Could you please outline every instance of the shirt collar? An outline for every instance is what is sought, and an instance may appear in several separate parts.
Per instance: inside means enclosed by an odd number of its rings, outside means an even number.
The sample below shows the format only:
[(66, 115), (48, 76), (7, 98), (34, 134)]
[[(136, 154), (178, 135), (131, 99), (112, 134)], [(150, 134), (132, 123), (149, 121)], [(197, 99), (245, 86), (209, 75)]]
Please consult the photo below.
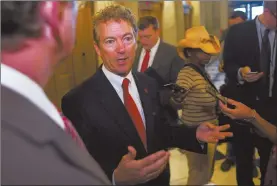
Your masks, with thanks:
[[(150, 53), (155, 54), (158, 49), (159, 46), (161, 41), (159, 37), (158, 40), (156, 43), (151, 49)], [(143, 52), (147, 52), (146, 51), (143, 47)]]
[(257, 15), (256, 22), (257, 27), (259, 30), (259, 32), (260, 30), (263, 34), (266, 29), (265, 25), (263, 25), (259, 19), (259, 18)]
[(102, 65), (102, 68), (103, 72), (109, 81), (115, 89), (117, 92), (121, 92), (122, 90), (122, 83), (124, 79), (125, 78), (127, 78), (130, 82), (130, 86), (134, 83), (134, 79), (131, 70), (126, 77), (123, 77), (120, 76), (109, 71), (105, 66), (106, 65)]
[(46, 95), (43, 89), (35, 82), (27, 76), (13, 68), (10, 67), (2, 63), (1, 64), (1, 85), (2, 85), (12, 90), (21, 95), (30, 101), (34, 104), (51, 118), (62, 128), (64, 129), (64, 124), (56, 108), (51, 102)]

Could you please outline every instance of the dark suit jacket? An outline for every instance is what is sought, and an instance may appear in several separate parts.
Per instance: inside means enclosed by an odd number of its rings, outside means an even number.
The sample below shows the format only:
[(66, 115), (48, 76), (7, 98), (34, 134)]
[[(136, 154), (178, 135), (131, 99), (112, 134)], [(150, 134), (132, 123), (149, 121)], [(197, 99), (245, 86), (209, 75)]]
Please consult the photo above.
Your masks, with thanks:
[[(176, 47), (166, 43), (161, 40), (156, 54), (154, 58), (153, 63), (151, 67), (155, 69), (158, 73), (165, 81), (165, 83), (175, 83), (179, 72), (184, 66), (184, 62), (178, 55)], [(136, 72), (138, 69), (139, 62), (142, 49), (142, 45), (139, 45), (137, 50), (136, 52), (136, 56), (135, 61), (133, 66), (133, 70)]]
[(94, 185), (106, 185), (111, 184), (101, 168), (85, 149), (79, 148), (66, 132), (65, 132), (51, 119), (32, 103), (25, 98), (11, 90), (5, 87), (1, 86), (1, 132), (2, 154), (1, 184), (6, 185)]
[[(253, 103), (255, 102), (256, 98), (263, 99), (268, 96), (264, 94), (265, 87), (261, 80), (253, 83), (249, 83), (245, 82), (242, 86), (238, 82), (237, 75), (239, 67), (249, 66), (252, 71), (256, 71), (261, 72), (260, 55), (260, 49), (255, 20), (247, 21), (246, 22), (234, 25), (230, 28), (225, 40), (224, 52), (223, 57), (225, 65), (224, 66), (224, 70), (228, 79), (228, 90), (232, 92), (232, 95), (227, 95), (233, 98), (243, 102), (251, 107), (254, 107)], [(273, 92), (273, 96), (276, 101), (277, 99), (277, 93), (276, 88)], [(275, 79), (277, 79), (277, 73), (275, 73)]]
[[(122, 157), (128, 152), (127, 147), (131, 145), (137, 150), (137, 159), (143, 158), (162, 149), (169, 147), (178, 147), (202, 153), (202, 150), (195, 136), (196, 132), (196, 128), (172, 127), (168, 126), (165, 121), (161, 119), (158, 102), (156, 84), (154, 80), (147, 76), (141, 73), (134, 73), (134, 76), (142, 104), (146, 120), (146, 126), (148, 151), (147, 153), (130, 118), (124, 105), (111, 84), (106, 77), (100, 68), (95, 75), (76, 88), (72, 90), (63, 97), (62, 102), (62, 112), (74, 123), (76, 128), (83, 139), (86, 146), (91, 155), (98, 161), (110, 179), (112, 180), (112, 175), (114, 170), (118, 165)], [(156, 179), (145, 185), (169, 185), (169, 174), (168, 170)]]

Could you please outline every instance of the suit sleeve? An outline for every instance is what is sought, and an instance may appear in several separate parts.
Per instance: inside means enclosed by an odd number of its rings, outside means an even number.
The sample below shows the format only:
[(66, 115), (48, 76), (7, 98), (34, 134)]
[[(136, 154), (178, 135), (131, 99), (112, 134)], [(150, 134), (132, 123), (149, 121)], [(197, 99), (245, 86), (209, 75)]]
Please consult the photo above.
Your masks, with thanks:
[(226, 74), (226, 75), (230, 81), (238, 83), (238, 71), (240, 67), (239, 63), (240, 63), (239, 59), (240, 53), (240, 46), (239, 48), (240, 43), (238, 40), (237, 27), (231, 27), (229, 31), (226, 36), (226, 38), (224, 44), (223, 56), (224, 66), (224, 70)]
[(105, 152), (106, 148), (101, 148), (106, 146), (108, 145), (104, 142), (106, 141), (99, 140), (99, 133), (98, 129), (93, 127), (93, 125), (89, 124), (90, 122), (85, 114), (85, 109), (83, 105), (83, 99), (81, 99), (85, 96), (81, 94), (76, 95), (75, 93), (71, 92), (67, 93), (62, 99), (62, 103), (61, 105), (63, 114), (71, 121), (77, 131), (84, 142), (85, 145), (88, 151), (93, 158), (95, 158), (110, 180), (112, 181), (112, 177), (113, 171), (117, 166), (117, 164), (113, 164), (105, 159), (105, 157), (103, 157), (103, 154), (109, 154), (109, 152)]
[(176, 55), (173, 60), (171, 65), (170, 76), (170, 81), (171, 83), (176, 82), (177, 77), (180, 71), (184, 66), (184, 62), (185, 63), (183, 59), (179, 57), (178, 53), (176, 51)]
[(155, 84), (152, 86), (155, 87), (156, 93), (156, 106), (157, 112), (155, 124), (155, 129), (157, 132), (159, 140), (161, 141), (164, 149), (175, 147), (176, 147), (190, 151), (200, 153), (205, 153), (203, 149), (200, 144), (196, 138), (196, 127), (189, 127), (182, 125), (172, 125), (171, 123), (166, 116), (165, 112), (167, 112), (167, 108), (161, 105), (159, 99), (158, 100), (159, 95), (158, 88), (157, 90)]

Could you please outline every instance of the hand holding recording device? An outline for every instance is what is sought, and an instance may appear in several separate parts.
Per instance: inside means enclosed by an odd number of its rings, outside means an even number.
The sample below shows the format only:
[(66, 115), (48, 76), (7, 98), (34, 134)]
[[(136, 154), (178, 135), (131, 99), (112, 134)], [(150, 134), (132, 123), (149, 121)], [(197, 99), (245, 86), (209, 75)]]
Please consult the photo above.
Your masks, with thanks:
[(163, 87), (168, 88), (174, 92), (172, 93), (184, 93), (187, 91), (185, 89), (178, 85), (174, 83), (171, 83), (163, 85)]

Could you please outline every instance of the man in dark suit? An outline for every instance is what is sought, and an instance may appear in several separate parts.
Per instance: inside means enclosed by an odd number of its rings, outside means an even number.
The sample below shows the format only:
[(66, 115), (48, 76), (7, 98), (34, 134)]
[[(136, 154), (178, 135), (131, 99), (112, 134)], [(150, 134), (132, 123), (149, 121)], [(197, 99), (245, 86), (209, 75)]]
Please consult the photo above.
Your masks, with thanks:
[[(222, 164), (221, 165), (221, 170), (224, 172), (226, 172), (230, 170), (233, 165), (234, 167), (235, 163), (235, 156), (234, 151), (230, 142), (227, 142), (226, 158)], [(235, 24), (241, 23), (247, 20), (247, 14), (241, 11), (233, 11), (228, 20), (228, 26), (230, 27), (234, 25)], [(222, 72), (223, 72), (224, 61), (223, 60), (223, 55), (224, 41), (228, 32), (229, 28), (228, 28), (223, 31), (220, 39), (222, 50), (219, 56), (219, 62), (220, 60), (219, 67), (219, 71)], [(220, 117), (220, 123), (227, 123), (231, 124), (232, 122), (232, 120), (226, 116), (222, 115)], [(228, 97), (228, 93), (231, 94), (231, 92), (227, 91), (229, 92), (224, 91), (224, 89), (226, 85), (224, 84), (220, 87), (220, 91), (223, 96)], [(254, 177), (258, 176), (258, 172), (256, 168), (257, 167), (254, 168), (253, 177)], [(226, 83), (227, 79), (225, 79), (225, 81)]]
[(103, 59), (103, 64), (95, 74), (79, 86), (75, 88), (65, 95), (62, 100), (62, 108), (63, 112), (75, 125), (91, 155), (96, 158), (112, 182), (118, 185), (130, 185), (134, 184), (157, 185), (169, 185), (169, 172), (168, 167), (169, 153), (164, 150), (168, 147), (172, 147), (176, 146), (193, 151), (203, 153), (201, 146), (199, 141), (208, 142), (215, 142), (232, 134), (219, 131), (229, 126), (217, 127), (207, 123), (202, 124), (197, 128), (190, 128), (174, 126), (170, 126), (162, 119), (157, 94), (157, 86), (155, 80), (141, 73), (132, 73), (131, 71), (133, 62), (135, 57), (136, 43), (136, 22), (131, 12), (123, 6), (117, 5), (112, 5), (102, 10), (94, 16), (93, 27), (93, 33), (96, 52)]
[[(228, 80), (225, 92), (233, 92), (229, 96), (244, 103), (258, 112), (263, 118), (272, 123), (277, 123), (276, 111), (277, 109), (277, 98), (276, 43), (276, 1), (264, 1), (264, 13), (250, 21), (232, 26), (229, 31), (225, 40), (225, 44), (223, 58), (225, 63), (224, 68)], [(235, 136), (233, 140), (237, 166), (237, 177), (238, 185), (244, 186), (247, 185), (254, 185), (252, 178), (253, 157), (254, 147), (257, 147), (260, 157), (260, 168), (262, 176), (261, 181), (261, 185), (263, 185), (264, 179), (264, 175), (268, 161), (270, 150), (272, 145), (270, 141), (263, 136), (257, 133), (247, 125), (242, 125), (238, 124), (231, 125)]]
[(70, 126), (65, 126), (57, 110), (44, 93), (43, 88), (53, 71), (53, 67), (63, 58), (70, 53), (74, 45), (74, 22), (77, 16), (77, 6), (74, 2), (68, 1), (64, 2), (46, 1), (42, 2), (38, 1), (1, 1), (1, 59), (1, 143), (2, 145), (1, 184), (6, 185), (104, 185), (111, 184), (101, 168), (97, 163), (89, 154), (86, 149), (79, 146), (70, 136), (65, 130), (75, 130)]
[(184, 66), (184, 62), (179, 56), (175, 47), (161, 40), (160, 36), (160, 32), (159, 23), (156, 17), (150, 16), (144, 16), (139, 19), (138, 24), (138, 32), (139, 44), (136, 53), (135, 62), (134, 60), (133, 70), (140, 72), (146, 72), (144, 71), (150, 67), (156, 70), (156, 71), (161, 77), (164, 81), (164, 83), (175, 83), (179, 72)]

